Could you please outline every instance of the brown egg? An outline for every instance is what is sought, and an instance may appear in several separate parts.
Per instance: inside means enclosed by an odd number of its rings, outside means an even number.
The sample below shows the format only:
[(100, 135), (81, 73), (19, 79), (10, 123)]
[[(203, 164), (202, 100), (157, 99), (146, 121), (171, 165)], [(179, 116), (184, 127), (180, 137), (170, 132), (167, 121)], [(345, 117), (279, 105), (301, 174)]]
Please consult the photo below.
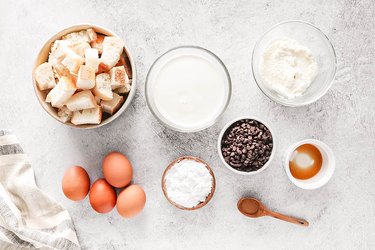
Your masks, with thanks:
[(111, 152), (105, 157), (103, 161), (102, 168), (104, 176), (108, 183), (115, 187), (120, 188), (128, 185), (131, 181), (133, 173), (132, 167), (130, 162), (127, 157), (122, 154), (118, 152)]
[(125, 188), (119, 195), (117, 199), (116, 207), (119, 213), (122, 217), (129, 218), (134, 216), (141, 212), (145, 205), (146, 201), (146, 196), (144, 191), (140, 186), (136, 185), (129, 185), (131, 186)]
[(101, 213), (107, 213), (111, 211), (114, 207), (116, 203), (116, 193), (113, 187), (109, 185), (105, 179), (97, 179), (93, 184), (90, 191), (89, 196), (89, 200), (92, 207), (96, 212)]
[(79, 166), (76, 166), (69, 168), (65, 173), (62, 180), (62, 189), (65, 196), (69, 199), (75, 201), (79, 201), (84, 199), (88, 193), (89, 192), (90, 184), (90, 179), (85, 169)]

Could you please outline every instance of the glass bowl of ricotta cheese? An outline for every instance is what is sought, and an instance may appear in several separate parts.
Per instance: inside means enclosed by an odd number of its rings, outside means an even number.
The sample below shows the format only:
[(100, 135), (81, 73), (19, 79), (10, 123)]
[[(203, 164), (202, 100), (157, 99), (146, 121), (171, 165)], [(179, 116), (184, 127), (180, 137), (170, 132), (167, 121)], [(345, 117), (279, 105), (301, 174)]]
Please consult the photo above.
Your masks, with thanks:
[(335, 51), (333, 46), (326, 35), (319, 29), (313, 25), (302, 21), (288, 21), (277, 24), (268, 31), (259, 39), (254, 47), (252, 58), (252, 70), (256, 83), (264, 94), (277, 103), (287, 106), (296, 107), (310, 104), (318, 100), (328, 91), (332, 84), (335, 76), (337, 61)]

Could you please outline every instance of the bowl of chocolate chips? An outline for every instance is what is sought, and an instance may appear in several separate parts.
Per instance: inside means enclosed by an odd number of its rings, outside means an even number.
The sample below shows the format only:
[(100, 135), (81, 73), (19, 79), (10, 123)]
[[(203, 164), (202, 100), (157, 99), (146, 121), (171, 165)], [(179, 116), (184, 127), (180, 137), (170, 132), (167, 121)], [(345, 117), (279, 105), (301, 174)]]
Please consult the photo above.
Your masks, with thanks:
[(254, 117), (240, 117), (228, 123), (222, 130), (219, 136), (218, 143), (218, 149), (219, 155), (222, 161), (227, 168), (236, 173), (244, 175), (252, 175), (261, 172), (267, 168), (274, 156), (275, 148), (273, 135), (269, 126), (263, 121)]

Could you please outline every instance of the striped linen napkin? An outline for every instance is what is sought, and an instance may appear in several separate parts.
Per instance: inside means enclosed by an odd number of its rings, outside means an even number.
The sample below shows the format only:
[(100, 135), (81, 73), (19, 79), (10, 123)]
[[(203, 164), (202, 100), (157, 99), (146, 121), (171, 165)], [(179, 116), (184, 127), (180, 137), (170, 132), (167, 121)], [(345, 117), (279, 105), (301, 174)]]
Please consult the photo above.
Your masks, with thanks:
[(34, 172), (15, 135), (7, 130), (0, 130), (0, 249), (80, 249), (78, 241), (72, 221), (67, 211), (59, 204), (50, 198), (37, 187), (34, 178)]

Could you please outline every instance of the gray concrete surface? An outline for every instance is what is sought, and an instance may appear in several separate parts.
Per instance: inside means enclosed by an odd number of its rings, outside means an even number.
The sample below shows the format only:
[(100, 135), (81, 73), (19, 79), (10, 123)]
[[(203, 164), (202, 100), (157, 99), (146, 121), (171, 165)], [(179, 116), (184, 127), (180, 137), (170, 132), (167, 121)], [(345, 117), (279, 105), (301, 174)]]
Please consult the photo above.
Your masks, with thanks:
[[(375, 29), (374, 24), (375, 4), (372, 0), (352, 1), (292, 1), (212, 1), (208, 0), (170, 1), (9, 1), (3, 0), (0, 9), (0, 42), (1, 46), (0, 75), (0, 127), (15, 130), (33, 164), (37, 183), (48, 194), (61, 202), (69, 211), (74, 221), (80, 242), (84, 249), (371, 249), (375, 249), (375, 152), (375, 89), (374, 85), (375, 69)], [(48, 116), (37, 102), (31, 83), (31, 69), (35, 58), (44, 41), (55, 32), (70, 25), (87, 22), (104, 26), (115, 31), (124, 39), (134, 55), (138, 71), (138, 90), (130, 108), (111, 124), (100, 129), (85, 131), (63, 126)], [(150, 65), (160, 54), (173, 47), (187, 44), (199, 45), (210, 49), (220, 57), (227, 66), (234, 84), (232, 100), (226, 112), (214, 126), (199, 133), (183, 134), (166, 129), (156, 121), (146, 106), (144, 91), (144, 81)], [(254, 82), (250, 68), (250, 55), (256, 39), (274, 24), (289, 19), (298, 19), (313, 23), (322, 29), (335, 45), (338, 59), (338, 70), (334, 84), (329, 92), (318, 102), (303, 108), (287, 108), (276, 104), (263, 95)], [(98, 215), (91, 209), (87, 199), (75, 204), (64, 197), (60, 188), (63, 171), (76, 163), (84, 166), (93, 180), (101, 176), (101, 159), (111, 150), (118, 150), (128, 155), (134, 166), (134, 182), (144, 187), (147, 194), (147, 204), (142, 214), (134, 219), (121, 219), (115, 210), (107, 215)], [(267, 170), (256, 176), (250, 177), (234, 175), (221, 164), (217, 155), (216, 144), (218, 133), (225, 123), (239, 115), (255, 115), (269, 122), (274, 129), (279, 143), (274, 161)], [(196, 155), (211, 163), (217, 179), (217, 189), (213, 199), (207, 206), (196, 212), (179, 211), (170, 205), (163, 196), (160, 186), (162, 172), (169, 162), (180, 155)], [(282, 167), (281, 159), (285, 149), (292, 143), (303, 138), (318, 138), (333, 147), (337, 160), (336, 172), (330, 182), (323, 188), (313, 191), (301, 190), (290, 183)], [(302, 228), (269, 218), (253, 220), (244, 217), (236, 209), (236, 200), (245, 195), (255, 196), (277, 211), (304, 218), (311, 222), (311, 228)]]

